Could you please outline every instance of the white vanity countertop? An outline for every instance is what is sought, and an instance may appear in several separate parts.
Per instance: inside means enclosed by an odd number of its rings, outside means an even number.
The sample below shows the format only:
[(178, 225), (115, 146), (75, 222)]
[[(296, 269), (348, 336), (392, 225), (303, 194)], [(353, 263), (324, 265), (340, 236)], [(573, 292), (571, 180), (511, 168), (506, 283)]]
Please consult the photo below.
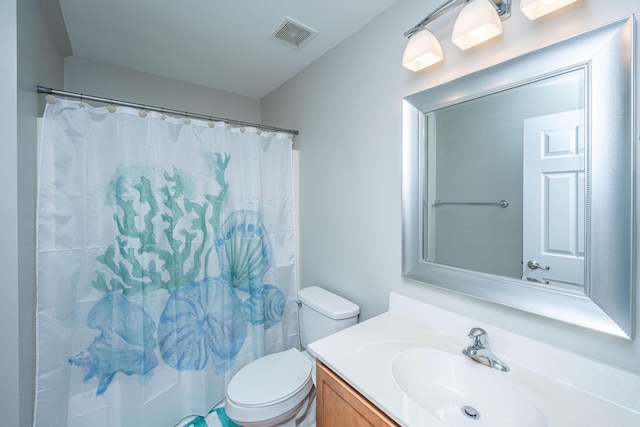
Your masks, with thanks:
[[(389, 311), (345, 330), (310, 344), (308, 350), (398, 423), (407, 427), (432, 426), (444, 426), (442, 422), (423, 411), (416, 413), (414, 404), (409, 404), (393, 377), (391, 367), (393, 358), (402, 351), (414, 348), (430, 348), (460, 355), (463, 348), (470, 344), (467, 334), (472, 327), (482, 327), (487, 331), (492, 351), (512, 369), (507, 373), (498, 373), (516, 385), (531, 398), (544, 414), (548, 427), (589, 426), (640, 427), (640, 377), (505, 331), (409, 298), (391, 292)], [(493, 369), (479, 364), (478, 369)]]

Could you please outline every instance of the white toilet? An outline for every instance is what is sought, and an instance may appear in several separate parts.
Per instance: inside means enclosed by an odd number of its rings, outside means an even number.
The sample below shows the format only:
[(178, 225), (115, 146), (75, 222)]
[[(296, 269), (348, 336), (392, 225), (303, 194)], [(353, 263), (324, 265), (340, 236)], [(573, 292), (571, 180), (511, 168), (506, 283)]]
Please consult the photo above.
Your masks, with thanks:
[[(238, 371), (228, 384), (225, 408), (228, 417), (241, 426), (254, 427), (279, 426), (290, 427), (308, 427), (315, 426), (315, 359), (305, 351), (290, 349), (285, 351), (268, 355), (255, 360)], [(303, 347), (312, 342), (358, 323), (359, 306), (324, 289), (315, 286), (302, 289), (298, 292), (300, 332), (301, 342)]]

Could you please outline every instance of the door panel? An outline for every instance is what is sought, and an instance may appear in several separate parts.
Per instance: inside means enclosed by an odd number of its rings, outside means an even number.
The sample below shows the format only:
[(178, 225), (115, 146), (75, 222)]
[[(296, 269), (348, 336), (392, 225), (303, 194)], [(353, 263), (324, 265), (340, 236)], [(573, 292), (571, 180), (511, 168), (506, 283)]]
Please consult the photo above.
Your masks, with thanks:
[(523, 205), (523, 279), (563, 287), (582, 287), (584, 283), (585, 212), (584, 197), (585, 186), (584, 165), (584, 110), (576, 110), (562, 113), (532, 118), (524, 120), (523, 181), (524, 192)]

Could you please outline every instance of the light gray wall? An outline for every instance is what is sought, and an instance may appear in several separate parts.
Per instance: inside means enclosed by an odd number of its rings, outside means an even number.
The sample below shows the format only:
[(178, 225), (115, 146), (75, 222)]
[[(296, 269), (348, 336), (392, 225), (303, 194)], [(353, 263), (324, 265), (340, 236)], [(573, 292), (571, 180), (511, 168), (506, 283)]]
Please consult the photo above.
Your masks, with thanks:
[(64, 89), (69, 91), (177, 110), (255, 123), (260, 123), (260, 100), (177, 80), (163, 77), (116, 65), (72, 56), (64, 59)]
[[(389, 290), (477, 318), (479, 322), (497, 324), (509, 330), (640, 374), (640, 340), (627, 341), (406, 280), (401, 278), (401, 101), (403, 97), (550, 44), (631, 14), (640, 12), (640, 3), (636, 0), (582, 0), (559, 13), (537, 21), (529, 21), (516, 9), (510, 19), (504, 22), (504, 35), (499, 39), (463, 53), (449, 41), (455, 14), (441, 18), (428, 27), (441, 39), (446, 58), (444, 62), (430, 69), (415, 73), (402, 68), (400, 63), (406, 41), (401, 34), (440, 4), (440, 0), (400, 0), (366, 26), (262, 100), (262, 122), (297, 129), (296, 146), (300, 151), (300, 286), (320, 285), (351, 299), (361, 306), (363, 320), (387, 310)], [(636, 292), (635, 306), (639, 306), (640, 292)], [(636, 331), (640, 325), (636, 314)]]
[(19, 425), (19, 395), (20, 377), (18, 369), (20, 360), (18, 318), (19, 313), (18, 308), (18, 235), (17, 231), (18, 213), (16, 205), (17, 197), (17, 65), (17, 19), (16, 1), (2, 1), (0, 5), (0, 94), (0, 127), (2, 131), (0, 165), (0, 181), (3, 185), (4, 200), (0, 207), (0, 232), (2, 236), (2, 244), (0, 248), (0, 271), (3, 271), (2, 285), (2, 297), (0, 301), (0, 339), (3, 343), (3, 349), (0, 353), (0, 410), (9, 425)]
[(34, 217), (35, 213), (36, 143), (36, 120), (39, 110), (39, 97), (36, 93), (36, 84), (62, 85), (62, 58), (52, 40), (38, 0), (11, 0), (0, 2), (0, 123), (2, 131), (0, 166), (0, 181), (2, 185), (3, 201), (0, 208), (0, 270), (2, 274), (2, 297), (0, 301), (0, 340), (2, 347), (0, 354), (0, 412), (2, 425), (24, 427), (32, 425), (34, 389), (35, 343), (35, 241)]

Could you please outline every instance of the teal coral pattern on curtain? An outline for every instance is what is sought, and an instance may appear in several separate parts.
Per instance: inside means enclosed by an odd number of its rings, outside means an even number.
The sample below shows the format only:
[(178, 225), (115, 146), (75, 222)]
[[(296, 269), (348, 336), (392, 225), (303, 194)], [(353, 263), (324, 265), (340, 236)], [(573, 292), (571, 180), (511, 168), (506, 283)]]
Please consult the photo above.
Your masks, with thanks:
[(38, 230), (38, 363), (36, 425), (106, 425), (170, 426), (188, 414), (205, 414), (222, 399), (231, 374), (256, 357), (296, 345), (295, 304), (295, 240), (292, 215), (291, 144), (286, 135), (262, 135), (257, 131), (238, 130), (196, 122), (189, 124), (163, 116), (140, 117), (132, 109), (120, 109), (115, 113), (66, 100), (47, 107), (41, 141)]
[(205, 416), (190, 417), (189, 419), (183, 421), (175, 427), (239, 427), (239, 425), (233, 422), (226, 414), (223, 408), (215, 408), (211, 412)]

